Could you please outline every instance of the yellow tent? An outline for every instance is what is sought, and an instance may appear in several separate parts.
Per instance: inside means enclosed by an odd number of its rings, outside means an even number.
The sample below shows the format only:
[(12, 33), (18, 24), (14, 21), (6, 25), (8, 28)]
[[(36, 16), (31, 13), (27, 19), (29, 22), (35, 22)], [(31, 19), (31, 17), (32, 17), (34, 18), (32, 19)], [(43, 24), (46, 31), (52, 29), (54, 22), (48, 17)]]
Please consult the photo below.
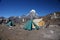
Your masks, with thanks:
[(41, 21), (37, 24), (40, 26), (44, 26), (45, 24), (45, 22), (43, 21)]
[[(45, 21), (43, 21), (43, 18), (39, 18), (41, 19), (34, 19), (33, 21), (36, 25), (40, 26), (44, 26), (45, 25)], [(34, 28), (35, 28), (33, 24), (32, 26)]]

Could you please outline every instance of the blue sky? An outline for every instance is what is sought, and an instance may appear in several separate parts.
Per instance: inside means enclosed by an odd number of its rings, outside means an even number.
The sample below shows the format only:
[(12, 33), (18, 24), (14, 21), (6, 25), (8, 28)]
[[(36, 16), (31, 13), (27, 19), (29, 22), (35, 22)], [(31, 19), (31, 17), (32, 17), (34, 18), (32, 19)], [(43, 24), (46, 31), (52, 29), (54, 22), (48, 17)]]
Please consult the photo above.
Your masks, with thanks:
[(60, 0), (0, 0), (0, 16), (8, 17), (13, 16), (20, 16), (24, 14), (28, 14), (30, 10), (34, 9), (34, 11), (35, 9), (37, 13), (41, 16), (47, 15), (49, 13), (55, 12), (59, 11), (60, 13)]

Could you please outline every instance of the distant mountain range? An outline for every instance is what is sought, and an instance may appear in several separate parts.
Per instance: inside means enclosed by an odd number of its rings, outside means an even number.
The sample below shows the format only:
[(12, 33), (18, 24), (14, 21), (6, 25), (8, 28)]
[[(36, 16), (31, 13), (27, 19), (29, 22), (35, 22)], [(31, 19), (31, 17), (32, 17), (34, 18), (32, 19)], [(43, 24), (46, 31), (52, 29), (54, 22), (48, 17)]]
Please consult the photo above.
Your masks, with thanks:
[[(0, 19), (4, 20), (8, 19), (12, 20), (17, 23), (20, 23), (18, 22), (22, 23), (22, 19), (24, 19), (26, 23), (26, 21), (32, 19), (41, 18), (36, 12), (36, 11), (32, 9), (27, 15), (17, 16), (12, 16), (8, 18), (2, 17), (0, 17)], [(47, 14), (47, 15), (42, 17), (44, 20), (45, 21), (47, 22), (47, 20), (53, 21), (54, 23), (54, 19), (56, 22), (57, 19), (60, 20), (60, 12), (55, 12), (53, 13)]]

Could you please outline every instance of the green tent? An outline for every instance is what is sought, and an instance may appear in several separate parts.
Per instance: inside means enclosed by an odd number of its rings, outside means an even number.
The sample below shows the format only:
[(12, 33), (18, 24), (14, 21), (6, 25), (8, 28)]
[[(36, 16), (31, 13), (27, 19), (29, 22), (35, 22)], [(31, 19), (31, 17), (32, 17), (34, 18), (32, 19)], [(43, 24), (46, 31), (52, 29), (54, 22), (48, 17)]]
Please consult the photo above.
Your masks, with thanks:
[(14, 25), (13, 21), (10, 21), (5, 25), (10, 26), (14, 26)]
[(32, 22), (34, 25), (36, 30), (37, 29), (38, 31), (39, 27), (31, 20), (30, 20), (26, 22), (23, 28), (26, 30), (32, 30), (33, 29), (32, 26)]

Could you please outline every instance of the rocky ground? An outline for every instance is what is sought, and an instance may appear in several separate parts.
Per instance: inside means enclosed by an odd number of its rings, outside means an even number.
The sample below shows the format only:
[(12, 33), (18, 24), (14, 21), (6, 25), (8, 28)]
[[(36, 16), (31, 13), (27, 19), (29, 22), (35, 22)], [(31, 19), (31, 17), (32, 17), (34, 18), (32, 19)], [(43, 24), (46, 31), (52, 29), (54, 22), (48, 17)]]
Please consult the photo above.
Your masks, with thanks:
[(11, 29), (8, 27), (4, 25), (0, 25), (0, 40), (60, 40), (60, 26), (54, 25), (50, 25), (49, 28), (41, 28), (38, 30), (33, 30), (31, 31), (25, 30), (21, 28), (23, 25), (18, 26), (18, 25), (14, 27), (11, 27)]

